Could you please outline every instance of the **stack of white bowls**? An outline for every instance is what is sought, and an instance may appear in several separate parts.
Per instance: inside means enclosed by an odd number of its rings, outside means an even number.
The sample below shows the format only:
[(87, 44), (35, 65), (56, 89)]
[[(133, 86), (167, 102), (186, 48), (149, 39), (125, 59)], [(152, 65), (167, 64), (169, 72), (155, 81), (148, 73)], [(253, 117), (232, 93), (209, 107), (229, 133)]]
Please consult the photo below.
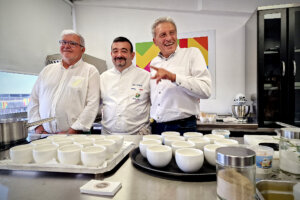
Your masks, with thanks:
[(13, 163), (23, 164), (34, 163), (40, 164), (47, 163), (58, 163), (66, 165), (83, 165), (89, 167), (98, 167), (102, 165), (105, 161), (114, 158), (114, 154), (119, 152), (123, 145), (124, 141), (124, 136), (120, 135), (111, 135), (107, 136), (101, 135), (69, 135), (71, 136), (63, 135), (52, 135), (46, 139), (42, 139), (33, 141), (29, 144), (16, 146), (10, 149), (10, 157)]

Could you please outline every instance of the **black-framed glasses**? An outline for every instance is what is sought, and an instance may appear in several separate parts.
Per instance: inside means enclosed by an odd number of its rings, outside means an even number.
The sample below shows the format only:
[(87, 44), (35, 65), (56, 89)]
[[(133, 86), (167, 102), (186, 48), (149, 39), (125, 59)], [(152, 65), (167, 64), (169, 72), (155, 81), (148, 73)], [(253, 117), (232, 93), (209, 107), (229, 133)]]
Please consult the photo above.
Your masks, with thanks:
[(77, 47), (75, 46), (85, 47), (80, 44), (76, 42), (72, 41), (61, 40), (59, 41), (60, 45), (63, 45), (64, 46), (68, 44), (69, 45), (73, 48)]

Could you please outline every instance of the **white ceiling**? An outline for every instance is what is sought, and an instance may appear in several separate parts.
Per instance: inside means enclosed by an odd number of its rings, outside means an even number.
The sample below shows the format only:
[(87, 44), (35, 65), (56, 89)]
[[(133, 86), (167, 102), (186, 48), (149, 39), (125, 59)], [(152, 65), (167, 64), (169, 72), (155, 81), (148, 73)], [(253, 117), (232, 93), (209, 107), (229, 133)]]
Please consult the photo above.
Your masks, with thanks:
[(256, 8), (262, 6), (283, 4), (296, 3), (300, 3), (300, 0), (149, 0), (88, 0), (73, 0), (74, 4), (85, 5), (105, 6), (110, 7), (121, 7), (139, 9), (169, 10), (179, 11), (202, 12), (216, 12), (214, 11), (222, 12), (241, 13), (248, 14), (254, 12)]

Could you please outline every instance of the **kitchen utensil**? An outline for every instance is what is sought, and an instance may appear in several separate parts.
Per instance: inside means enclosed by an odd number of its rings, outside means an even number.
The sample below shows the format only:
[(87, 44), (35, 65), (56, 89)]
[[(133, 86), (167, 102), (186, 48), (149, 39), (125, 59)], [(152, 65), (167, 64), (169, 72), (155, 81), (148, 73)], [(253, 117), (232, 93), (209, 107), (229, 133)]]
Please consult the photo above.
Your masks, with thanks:
[(26, 138), (28, 135), (28, 128), (32, 126), (37, 126), (43, 124), (43, 123), (51, 121), (55, 119), (53, 116), (52, 118), (48, 118), (37, 121), (31, 123), (27, 123), (27, 120), (23, 119), (1, 119), (0, 122), (0, 143), (5, 145), (6, 144), (17, 141), (26, 139)]

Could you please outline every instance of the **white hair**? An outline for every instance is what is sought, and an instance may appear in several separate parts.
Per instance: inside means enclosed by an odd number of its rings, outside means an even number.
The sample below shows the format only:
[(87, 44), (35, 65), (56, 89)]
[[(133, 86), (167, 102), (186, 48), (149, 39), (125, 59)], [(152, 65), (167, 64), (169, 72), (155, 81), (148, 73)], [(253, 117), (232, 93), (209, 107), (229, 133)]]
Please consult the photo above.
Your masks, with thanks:
[(73, 30), (69, 29), (65, 30), (63, 30), (61, 34), (61, 38), (62, 37), (66, 35), (77, 35), (80, 39), (80, 46), (81, 44), (84, 48), (85, 46), (85, 41), (82, 35), (78, 33)]
[(162, 23), (167, 23), (165, 22), (169, 23), (174, 24), (172, 25), (176, 28), (175, 29), (177, 33), (177, 28), (175, 23), (173, 19), (170, 17), (161, 17), (157, 19), (156, 19), (153, 25), (152, 26), (152, 35), (154, 39), (156, 35), (156, 34), (155, 30), (158, 25)]

